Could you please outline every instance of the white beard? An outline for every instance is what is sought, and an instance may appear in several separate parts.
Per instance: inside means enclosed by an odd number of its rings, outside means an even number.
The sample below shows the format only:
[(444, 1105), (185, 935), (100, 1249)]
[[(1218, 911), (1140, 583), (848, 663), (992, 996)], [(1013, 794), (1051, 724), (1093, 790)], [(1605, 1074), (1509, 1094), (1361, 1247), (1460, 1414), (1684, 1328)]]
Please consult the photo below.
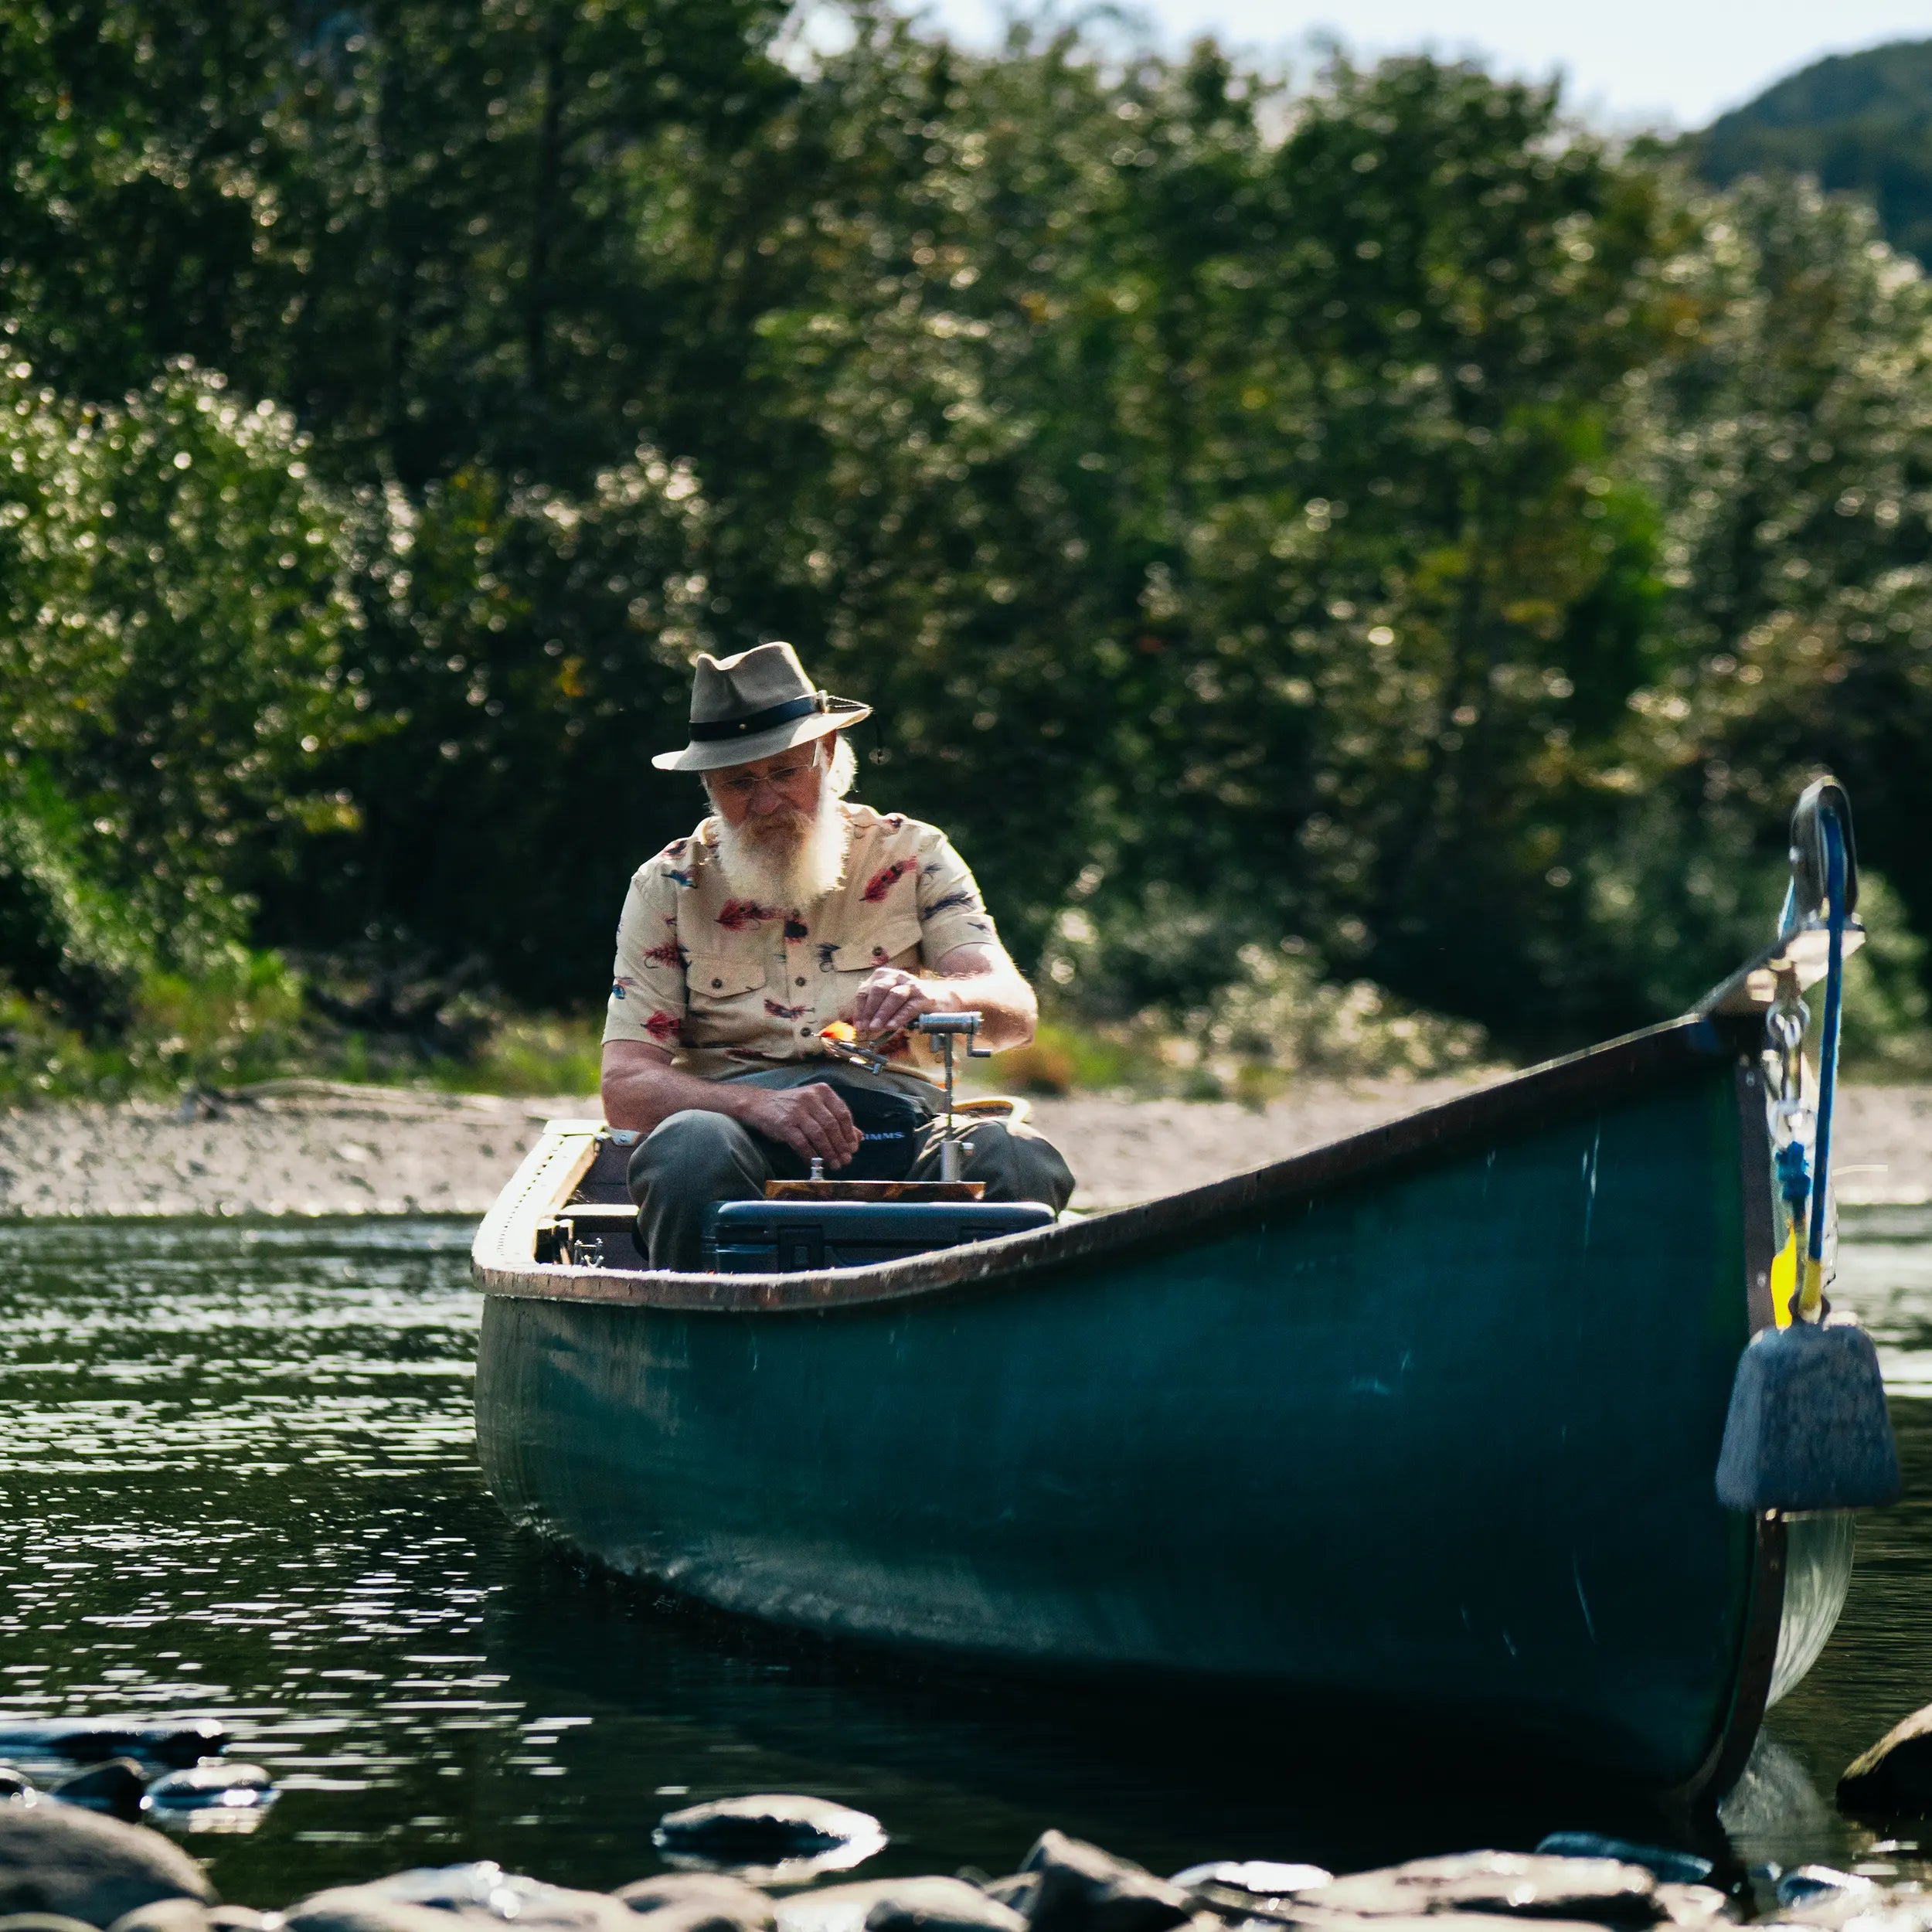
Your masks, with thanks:
[(821, 791), (818, 811), (794, 843), (777, 840), (753, 841), (716, 814), (713, 817), (718, 861), (726, 883), (735, 894), (780, 910), (803, 910), (833, 892), (843, 882), (849, 831), (841, 802), (828, 784)]

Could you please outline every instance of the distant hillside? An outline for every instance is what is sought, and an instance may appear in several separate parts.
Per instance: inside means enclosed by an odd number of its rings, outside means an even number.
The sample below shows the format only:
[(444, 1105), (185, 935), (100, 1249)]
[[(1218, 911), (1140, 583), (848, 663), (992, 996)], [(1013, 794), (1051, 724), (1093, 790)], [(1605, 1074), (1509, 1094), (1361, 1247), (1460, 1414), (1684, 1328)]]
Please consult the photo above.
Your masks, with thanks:
[(1719, 186), (1750, 172), (1801, 172), (1815, 175), (1827, 189), (1862, 192), (1875, 202), (1885, 233), (1893, 245), (1932, 264), (1932, 40), (1896, 43), (1855, 54), (1829, 57), (1775, 84), (1753, 101), (1720, 118), (1694, 141), (1702, 174)]

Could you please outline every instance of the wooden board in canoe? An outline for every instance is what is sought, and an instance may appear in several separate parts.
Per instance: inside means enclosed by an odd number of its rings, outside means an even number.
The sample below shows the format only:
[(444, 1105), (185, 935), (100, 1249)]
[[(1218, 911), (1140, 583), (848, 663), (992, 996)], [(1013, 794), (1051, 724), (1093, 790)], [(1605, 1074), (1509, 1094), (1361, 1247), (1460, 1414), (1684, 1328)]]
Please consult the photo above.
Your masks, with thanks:
[(1531, 1736), (1591, 1770), (1685, 1794), (1723, 1790), (1740, 1770), (1767, 1704), (1808, 1669), (1838, 1614), (1851, 1563), (1849, 1517), (1735, 1514), (1719, 1506), (1713, 1481), (1739, 1352), (1773, 1318), (1769, 1284), (1777, 1227), (1760, 1047), (1769, 983), (1759, 960), (1688, 1017), (1539, 1068), (1298, 1158), (1141, 1207), (872, 1268), (784, 1274), (675, 1274), (537, 1260), (539, 1240), (597, 1159), (596, 1122), (554, 1122), (478, 1233), (474, 1264), (485, 1299), (476, 1402), (486, 1478), (512, 1515), (611, 1564), (726, 1609), (825, 1632), (1038, 1664), (1196, 1674), (1339, 1704), (1401, 1705), (1481, 1736)]

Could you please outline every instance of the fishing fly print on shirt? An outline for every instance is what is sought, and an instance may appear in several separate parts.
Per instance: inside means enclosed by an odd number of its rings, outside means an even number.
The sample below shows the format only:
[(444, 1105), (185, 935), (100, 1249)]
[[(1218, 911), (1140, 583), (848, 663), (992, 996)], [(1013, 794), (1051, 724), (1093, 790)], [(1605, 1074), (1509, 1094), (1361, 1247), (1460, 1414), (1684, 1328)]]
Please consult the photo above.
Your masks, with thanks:
[(819, 1056), (821, 1027), (849, 1015), (859, 988), (871, 972), (889, 965), (916, 973), (931, 970), (957, 947), (997, 938), (969, 868), (935, 826), (849, 803), (844, 808), (850, 835), (845, 883), (810, 906), (774, 904), (733, 889), (719, 864), (716, 839), (705, 832), (672, 842), (634, 875), (620, 930), (604, 1036), (670, 1049), (679, 1068), (709, 1077), (758, 1065), (791, 1065)]

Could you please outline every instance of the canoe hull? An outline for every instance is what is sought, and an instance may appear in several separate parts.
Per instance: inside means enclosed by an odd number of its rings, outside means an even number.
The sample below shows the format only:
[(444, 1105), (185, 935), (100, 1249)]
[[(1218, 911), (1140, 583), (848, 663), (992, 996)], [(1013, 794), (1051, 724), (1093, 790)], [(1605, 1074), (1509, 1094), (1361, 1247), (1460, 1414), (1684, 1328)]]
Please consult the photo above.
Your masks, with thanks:
[(1529, 1110), (1494, 1107), (1430, 1144), (1309, 1185), (1236, 1188), (1213, 1213), (1148, 1222), (1138, 1240), (1032, 1242), (1029, 1261), (922, 1288), (821, 1301), (735, 1305), (621, 1285), (488, 1279), (477, 1410), (485, 1475), (515, 1515), (611, 1563), (722, 1607), (815, 1631), (1059, 1665), (1162, 1670), (1440, 1713), (1456, 1723), (1546, 1736), (1566, 1757), (1654, 1788), (1722, 1787), (1756, 1732), (1778, 1645), (1785, 1526), (1722, 1510), (1712, 1481), (1737, 1354), (1764, 1316), (1770, 1220), (1761, 1099), (1749, 1066), (1706, 1029), (1628, 1077), (1580, 1083)]

